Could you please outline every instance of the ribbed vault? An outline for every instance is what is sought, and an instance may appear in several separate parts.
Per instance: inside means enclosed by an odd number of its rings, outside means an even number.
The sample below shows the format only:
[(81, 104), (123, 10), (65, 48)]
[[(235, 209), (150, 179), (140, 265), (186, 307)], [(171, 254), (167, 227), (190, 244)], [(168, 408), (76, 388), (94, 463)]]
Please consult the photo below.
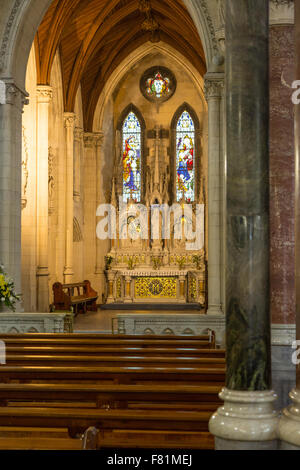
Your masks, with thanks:
[(98, 99), (105, 84), (118, 65), (134, 50), (148, 41), (156, 42), (160, 40), (178, 50), (203, 75), (206, 69), (203, 47), (196, 28), (182, 0), (132, 0), (54, 0), (48, 10), (36, 34), (35, 43), (37, 59), (37, 75), (39, 84), (50, 84), (50, 76), (52, 64), (57, 50), (59, 49), (62, 67), (65, 111), (73, 111), (77, 91), (80, 83), (82, 88), (85, 130), (92, 130), (93, 118)]

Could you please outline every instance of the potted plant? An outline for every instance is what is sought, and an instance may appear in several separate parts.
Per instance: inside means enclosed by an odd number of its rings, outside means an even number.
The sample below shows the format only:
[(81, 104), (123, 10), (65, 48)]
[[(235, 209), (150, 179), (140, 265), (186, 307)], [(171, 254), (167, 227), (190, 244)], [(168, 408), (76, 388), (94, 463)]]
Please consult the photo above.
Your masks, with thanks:
[(8, 276), (4, 270), (4, 266), (0, 264), (0, 308), (4, 306), (8, 307), (10, 310), (15, 311), (15, 306), (16, 302), (20, 300), (20, 295), (19, 295), (15, 293), (15, 288), (14, 281)]

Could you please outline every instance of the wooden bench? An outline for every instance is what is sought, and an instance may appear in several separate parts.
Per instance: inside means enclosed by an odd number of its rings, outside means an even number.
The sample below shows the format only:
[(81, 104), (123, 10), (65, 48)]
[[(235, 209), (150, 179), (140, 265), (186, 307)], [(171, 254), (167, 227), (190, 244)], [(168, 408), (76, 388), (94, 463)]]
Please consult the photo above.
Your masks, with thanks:
[(90, 404), (98, 408), (112, 409), (127, 408), (133, 406), (141, 408), (148, 407), (154, 407), (159, 404), (163, 404), (164, 407), (179, 403), (183, 410), (187, 406), (198, 408), (202, 405), (206, 407), (210, 406), (213, 411), (221, 402), (217, 395), (220, 391), (220, 387), (213, 385), (202, 385), (198, 386), (190, 385), (179, 385), (171, 387), (164, 385), (117, 385), (72, 384), (61, 384), (40, 383), (36, 384), (0, 384), (0, 400), (1, 406), (16, 405), (18, 402), (22, 404), (26, 403), (32, 406), (45, 406), (45, 401), (49, 407), (49, 404), (60, 402), (67, 406), (81, 401), (81, 407)]
[(151, 339), (126, 339), (128, 338), (121, 339), (117, 338), (105, 339), (96, 339), (73, 338), (66, 340), (58, 337), (57, 339), (53, 338), (48, 339), (36, 338), (18, 338), (17, 335), (13, 335), (8, 338), (2, 338), (0, 335), (0, 339), (5, 342), (6, 347), (12, 346), (16, 347), (23, 346), (39, 347), (46, 346), (51, 346), (55, 347), (60, 346), (69, 347), (73, 346), (78, 347), (80, 346), (85, 347), (95, 347), (99, 348), (106, 347), (129, 347), (150, 348), (162, 347), (165, 348), (181, 348), (179, 347), (189, 348), (208, 349), (212, 348), (212, 344), (209, 339), (196, 341), (188, 339), (184, 342), (176, 339), (171, 341), (166, 339), (161, 339), (157, 340)]
[(176, 348), (160, 347), (143, 348), (139, 346), (123, 346), (107, 347), (105, 346), (100, 348), (92, 346), (76, 346), (72, 345), (68, 346), (52, 346), (6, 346), (6, 354), (16, 356), (29, 354), (30, 355), (51, 355), (55, 357), (67, 355), (72, 355), (73, 357), (84, 356), (115, 356), (119, 357), (129, 355), (136, 355), (146, 357), (186, 357), (206, 357), (225, 358), (225, 350), (221, 349), (211, 349), (185, 348), (184, 346)]
[(144, 367), (140, 366), (126, 367), (97, 367), (55, 366), (10, 366), (4, 365), (0, 367), (0, 383), (8, 383), (14, 381), (18, 381), (24, 383), (35, 383), (53, 381), (53, 383), (62, 383), (83, 382), (88, 381), (94, 383), (113, 383), (120, 384), (157, 383), (176, 384), (180, 383), (209, 384), (223, 385), (225, 378), (225, 367), (187, 367), (183, 368), (177, 367)]
[(53, 285), (53, 290), (54, 300), (53, 304), (56, 310), (65, 310), (70, 311), (72, 306), (74, 309), (74, 313), (77, 314), (79, 310), (86, 313), (87, 309), (93, 311), (97, 311), (97, 303), (98, 295), (96, 291), (92, 289), (90, 281), (86, 280), (82, 283), (62, 284), (58, 282)]
[(181, 357), (148, 357), (128, 355), (123, 355), (122, 357), (112, 356), (103, 357), (100, 352), (100, 354), (96, 356), (78, 356), (74, 357), (70, 355), (61, 356), (45, 355), (22, 355), (16, 356), (9, 354), (6, 357), (6, 363), (8, 366), (13, 365), (30, 365), (45, 366), (49, 365), (54, 366), (78, 366), (82, 367), (97, 366), (103, 367), (118, 366), (165, 367), (225, 367), (225, 358), (211, 358), (209, 357), (199, 358), (185, 356)]

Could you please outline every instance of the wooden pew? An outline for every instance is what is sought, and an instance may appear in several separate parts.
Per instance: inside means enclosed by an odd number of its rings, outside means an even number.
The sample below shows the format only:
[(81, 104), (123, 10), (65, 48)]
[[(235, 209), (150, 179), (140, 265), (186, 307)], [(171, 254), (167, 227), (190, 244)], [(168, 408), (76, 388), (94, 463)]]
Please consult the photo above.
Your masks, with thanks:
[(166, 368), (168, 367), (143, 367), (139, 366), (129, 367), (82, 367), (70, 366), (66, 367), (60, 366), (10, 366), (4, 365), (0, 367), (0, 383), (8, 383), (12, 381), (33, 382), (45, 382), (50, 380), (59, 383), (93, 381), (96, 383), (104, 383), (110, 382), (123, 384), (138, 383), (158, 383), (162, 381), (169, 384), (186, 383), (202, 384), (213, 383), (223, 386), (225, 378), (225, 367), (207, 367), (203, 368), (189, 367), (182, 368), (178, 367)]
[(176, 340), (170, 341), (165, 339), (161, 340), (157, 340), (149, 339), (145, 340), (141, 339), (85, 339), (76, 338), (67, 340), (58, 338), (56, 339), (43, 339), (39, 338), (35, 339), (31, 338), (19, 338), (13, 336), (3, 339), (0, 336), (0, 340), (4, 341), (6, 346), (12, 346), (16, 347), (21, 346), (29, 346), (33, 347), (48, 346), (62, 346), (66, 347), (68, 346), (103, 347), (127, 347), (154, 348), (152, 347), (175, 348), (181, 347), (190, 348), (207, 349), (212, 347), (211, 341), (200, 341), (186, 340), (184, 343), (180, 340)]
[[(21, 423), (23, 428), (35, 429), (42, 435), (43, 430), (50, 427), (63, 430), (67, 426), (69, 435), (72, 439), (65, 441), (66, 449), (76, 448), (78, 442), (82, 443), (85, 432), (93, 426), (97, 428), (97, 438), (93, 448), (99, 449), (108, 447), (119, 448), (133, 447), (138, 448), (146, 448), (213, 449), (214, 445), (214, 438), (208, 431), (208, 421), (212, 412), (193, 412), (134, 410), (79, 410), (43, 408), (0, 408), (0, 426), (9, 426), (12, 431)], [(45, 444), (37, 442), (35, 449), (44, 449)], [(9, 442), (15, 448), (23, 448), (15, 442)], [(64, 448), (58, 440), (57, 447), (51, 448)], [(3, 444), (0, 437), (0, 449)], [(7, 449), (8, 442), (4, 440)]]
[(173, 410), (167, 411), (108, 409), (83, 409), (35, 407), (0, 407), (0, 426), (13, 426), (49, 428), (68, 428), (71, 437), (75, 437), (83, 433), (91, 426), (96, 426), (99, 430), (110, 429), (131, 429), (197, 431), (208, 432), (208, 422), (212, 413), (203, 411), (184, 411), (184, 412)]
[(66, 406), (75, 402), (81, 402), (83, 407), (86, 404), (92, 404), (98, 408), (128, 408), (130, 404), (134, 404), (138, 406), (153, 405), (160, 403), (167, 404), (192, 404), (196, 407), (201, 404), (218, 406), (221, 402), (218, 396), (220, 388), (214, 385), (209, 386), (207, 385), (196, 386), (192, 385), (179, 385), (172, 387), (164, 385), (105, 385), (83, 384), (59, 384), (40, 383), (36, 384), (0, 384), (0, 402), (2, 407), (17, 402), (32, 404), (42, 402), (47, 402), (48, 406), (52, 403), (62, 402)]
[(69, 311), (73, 306), (74, 310), (74, 313), (77, 314), (79, 308), (83, 309), (84, 313), (86, 313), (88, 306), (91, 311), (97, 311), (97, 304), (98, 294), (91, 286), (90, 281), (86, 280), (80, 283), (62, 284), (58, 282), (53, 285), (53, 290), (54, 300), (53, 304), (56, 310), (65, 310)]
[(135, 366), (135, 365), (143, 367), (190, 367), (225, 367), (225, 358), (214, 358), (208, 357), (202, 358), (186, 357), (173, 357), (169, 358), (165, 356), (161, 357), (125, 356), (120, 357), (114, 356), (75, 356), (77, 357), (69, 356), (37, 355), (28, 355), (16, 356), (8, 354), (6, 357), (6, 362), (8, 366), (13, 365), (34, 365), (41, 366), (45, 365), (58, 366), (76, 366), (80, 367), (91, 366), (109, 367), (120, 366)]
[(44, 354), (49, 355), (53, 355), (54, 357), (68, 355), (77, 356), (95, 356), (99, 355), (104, 356), (115, 356), (120, 357), (124, 355), (136, 355), (146, 357), (183, 357), (187, 356), (192, 357), (206, 357), (225, 358), (225, 349), (208, 349), (188, 348), (182, 347), (174, 348), (160, 347), (146, 348), (130, 346), (120, 347), (102, 347), (100, 348), (92, 346), (72, 346), (41, 346), (37, 347), (31, 346), (6, 346), (6, 353), (16, 356), (29, 354), (34, 355)]

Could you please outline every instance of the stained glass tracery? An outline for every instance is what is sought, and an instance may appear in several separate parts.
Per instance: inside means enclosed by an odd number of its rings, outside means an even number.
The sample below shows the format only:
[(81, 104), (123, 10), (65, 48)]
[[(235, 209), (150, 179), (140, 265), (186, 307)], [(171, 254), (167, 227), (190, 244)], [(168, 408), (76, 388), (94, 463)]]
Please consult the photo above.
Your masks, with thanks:
[(195, 126), (192, 118), (189, 112), (185, 110), (178, 119), (176, 130), (176, 171), (177, 175), (176, 182), (176, 191), (177, 201), (180, 201), (184, 195), (187, 202), (194, 202), (195, 198), (195, 157), (194, 153), (195, 145)]
[(124, 121), (122, 130), (123, 146), (123, 201), (126, 202), (131, 198), (138, 202), (141, 202), (141, 165), (142, 143), (142, 131), (140, 122), (135, 113), (131, 111)]

